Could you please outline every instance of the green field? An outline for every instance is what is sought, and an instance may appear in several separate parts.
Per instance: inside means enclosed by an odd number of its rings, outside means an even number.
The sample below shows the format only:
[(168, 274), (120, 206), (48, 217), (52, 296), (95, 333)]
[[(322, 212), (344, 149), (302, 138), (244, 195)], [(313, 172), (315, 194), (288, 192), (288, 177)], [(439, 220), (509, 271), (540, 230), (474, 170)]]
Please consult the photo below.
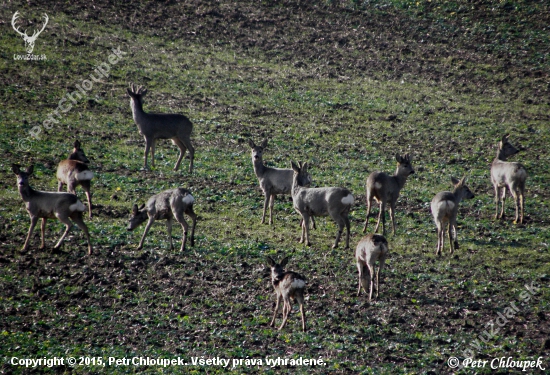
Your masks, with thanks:
[[(247, 1), (124, 2), (114, 1), (53, 3), (42, 1), (0, 3), (0, 136), (0, 355), (0, 373), (239, 373), (484, 374), (523, 371), (489, 367), (494, 357), (541, 361), (549, 369), (550, 337), (550, 189), (550, 62), (549, 3), (542, 1), (421, 1), (391, 0)], [(314, 187), (339, 186), (352, 190), (356, 201), (351, 213), (351, 249), (331, 249), (338, 226), (329, 218), (316, 218), (317, 230), (310, 230), (311, 248), (299, 243), (299, 219), (290, 196), (277, 197), (272, 226), (260, 224), (263, 199), (252, 165), (248, 140), (270, 142), (263, 156), (268, 166), (290, 168), (290, 161), (308, 161)], [(28, 251), (21, 251), (30, 222), (10, 165), (35, 166), (31, 187), (55, 192), (57, 163), (67, 157), (76, 138), (81, 141), (95, 175), (92, 184), (94, 218), (86, 218), (95, 252), (88, 258), (84, 234), (75, 226), (58, 255), (50, 252), (64, 227), (59, 221), (48, 220), (45, 250), (39, 250), (40, 230), (36, 227)], [(395, 154), (411, 153), (416, 173), (409, 178), (396, 205), (397, 234), (387, 233), (391, 255), (382, 274), (380, 297), (370, 304), (364, 293), (357, 298), (357, 271), (353, 255), (365, 221), (365, 180), (372, 171), (395, 172)], [(153, 169), (143, 170), (144, 142), (133, 120), (126, 89), (132, 83), (148, 88), (144, 106), (146, 112), (183, 113), (193, 122), (194, 172), (189, 175), (187, 157), (176, 172), (177, 148), (168, 141), (158, 141)], [(144, 226), (129, 233), (126, 228), (132, 205), (145, 203), (151, 195), (177, 186), (192, 190), (198, 221), (194, 246), (180, 254), (181, 229), (174, 224), (174, 250), (170, 250), (164, 222), (156, 222), (147, 236), (143, 250), (136, 251)], [(514, 202), (508, 193), (505, 220), (494, 221), (494, 192), (489, 173), (499, 139), (506, 133), (521, 152), (510, 159), (523, 163), (528, 173), (524, 225), (513, 225)], [(265, 256), (292, 256), (287, 268), (307, 276), (306, 311), (309, 328), (304, 334), (296, 308), (283, 331), (269, 327), (275, 299)], [(451, 189), (451, 177), (465, 177), (476, 198), (461, 203), (458, 221), (459, 251), (436, 256), (436, 229), (429, 206), (435, 193)], [(13, 55), (25, 55), (25, 41), (12, 29), (11, 18), (19, 10), (20, 31), (38, 29), (46, 12), (50, 21), (37, 39), (33, 54), (47, 56), (43, 61), (16, 60)], [(12, 364), (13, 358), (89, 358), (75, 367), (41, 365), (32, 369)], [(122, 360), (137, 357), (183, 359), (187, 366), (97, 364), (110, 358)], [(450, 369), (449, 357), (467, 358), (470, 354), (488, 363), (480, 369)], [(80, 89), (100, 65), (111, 70), (86, 91)], [(518, 307), (504, 323), (498, 318), (511, 306)], [(322, 359), (323, 364), (288, 363), (300, 359)], [(123, 52), (117, 63), (108, 63), (114, 48)], [(195, 360), (230, 359), (229, 366)], [(376, 225), (371, 212), (370, 231)], [(266, 363), (279, 358), (287, 363)], [(56, 121), (44, 122), (51, 113)], [(76, 192), (85, 203), (81, 187)]]

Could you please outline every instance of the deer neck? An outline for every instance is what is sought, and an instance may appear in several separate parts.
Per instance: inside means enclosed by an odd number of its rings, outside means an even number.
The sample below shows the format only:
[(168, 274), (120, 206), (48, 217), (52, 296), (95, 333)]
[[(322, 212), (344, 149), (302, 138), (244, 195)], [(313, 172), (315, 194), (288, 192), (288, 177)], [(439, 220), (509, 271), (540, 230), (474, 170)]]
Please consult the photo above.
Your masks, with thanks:
[(396, 172), (394, 176), (393, 177), (397, 184), (400, 191), (404, 186), (408, 177), (408, 175), (400, 174), (398, 169)]
[(27, 202), (30, 201), (31, 198), (34, 194), (35, 192), (28, 184), (23, 186), (19, 185), (18, 188), (19, 192), (23, 200), (23, 201)]
[(143, 104), (133, 99), (131, 101), (131, 107), (134, 121), (139, 125), (146, 116), (146, 114), (143, 110)]
[(254, 172), (258, 178), (263, 176), (266, 169), (265, 164), (264, 166), (263, 161), (260, 157), (260, 159), (252, 159), (253, 163)]
[(300, 190), (304, 188), (298, 184), (298, 175), (295, 174), (293, 177), (293, 182), (291, 192), (292, 197), (294, 198), (300, 191)]

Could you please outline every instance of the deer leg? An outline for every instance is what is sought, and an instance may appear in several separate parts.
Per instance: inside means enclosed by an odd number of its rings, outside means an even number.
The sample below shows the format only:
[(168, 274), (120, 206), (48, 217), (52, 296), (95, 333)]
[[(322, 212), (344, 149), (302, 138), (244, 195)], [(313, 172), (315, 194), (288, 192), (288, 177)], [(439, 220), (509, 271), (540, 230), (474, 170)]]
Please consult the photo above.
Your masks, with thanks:
[(510, 186), (510, 191), (515, 203), (515, 218), (513, 222), (514, 224), (518, 224), (519, 222), (519, 203), (520, 197), (517, 191), (515, 186)]
[(316, 227), (315, 223), (314, 216), (311, 216), (312, 225), (312, 229), (315, 230), (316, 230)]
[(370, 264), (367, 263), (368, 270), (369, 274), (370, 283), (369, 296), (369, 303), (372, 299), (372, 296), (374, 280), (374, 266)]
[(45, 247), (45, 236), (46, 218), (42, 218), (41, 225), (41, 244), (40, 249), (44, 249)]
[(149, 152), (151, 148), (152, 141), (146, 137), (145, 136), (146, 145), (144, 155), (144, 169), (147, 169), (147, 160)]
[(378, 232), (378, 230), (381, 220), (382, 222), (383, 232), (383, 236), (387, 235), (386, 234), (385, 231), (385, 210), (386, 202), (384, 201), (380, 201), (380, 208), (379, 212), (378, 219), (374, 232)]
[(270, 324), (270, 326), (274, 326), (274, 325), (278, 311), (280, 306), (280, 302), (282, 298), (281, 295), (277, 294), (276, 305), (274, 309), (274, 314), (272, 320)]
[(183, 232), (182, 244), (180, 250), (181, 252), (185, 251), (186, 239), (187, 241), (188, 224), (185, 220), (184, 217), (183, 212), (180, 212), (175, 215), (177, 221), (181, 224)]
[(60, 192), (62, 191), (64, 183), (60, 181), (58, 181), (58, 190), (56, 191)]
[(379, 266), (377, 274), (376, 286), (377, 292), (376, 296), (378, 299), (379, 293), (379, 283), (380, 275), (383, 269), (385, 264), (386, 256), (382, 256), (379, 260)]
[(193, 170), (194, 155), (195, 151), (194, 147), (193, 147), (190, 139), (189, 138), (185, 138), (181, 140), (189, 152), (190, 158), (189, 173), (191, 174)]
[(264, 224), (265, 222), (265, 218), (271, 195), (269, 192), (265, 191), (264, 194), (264, 204), (263, 211), (262, 215), (261, 224)]
[(31, 222), (28, 234), (23, 247), (22, 250), (23, 251), (27, 250), (29, 241), (33, 231), (38, 221), (38, 217), (32, 216), (31, 217)]
[(166, 222), (167, 229), (170, 245), (170, 250), (173, 250), (174, 246), (173, 248), (172, 230), (172, 218), (168, 218)]
[(56, 214), (56, 216), (61, 222), (65, 224), (66, 228), (66, 229), (57, 243), (54, 247), (54, 251), (60, 248), (63, 241), (72, 227), (72, 223), (71, 222), (67, 216), (62, 216), (58, 214)]
[(296, 295), (296, 299), (300, 307), (300, 311), (302, 320), (302, 329), (304, 333), (306, 330), (306, 321), (304, 307), (304, 298), (302, 293), (299, 293)]
[(284, 304), (283, 305), (283, 320), (281, 325), (278, 330), (282, 330), (286, 324), (289, 315), (292, 308), (291, 307), (290, 298), (288, 295), (284, 295), (286, 296), (283, 296), (283, 300)]
[(500, 215), (499, 219), (505, 218), (504, 217), (504, 211), (506, 196), (506, 187), (505, 187), (503, 188), (502, 189), (502, 197), (501, 195), (502, 201), (502, 206)]
[(371, 209), (371, 201), (370, 197), (367, 196), (367, 209), (366, 218), (363, 230), (363, 233), (366, 233), (368, 222), (369, 217)]
[(391, 202), (390, 205), (389, 211), (393, 229), (393, 234), (395, 237), (396, 231), (396, 226), (394, 214), (395, 210), (395, 202)]
[(78, 184), (79, 183), (75, 181), (73, 182), (69, 182), (67, 185), (67, 191), (72, 194), (75, 194), (76, 196), (76, 187)]
[(272, 219), (272, 215), (274, 204), (275, 198), (275, 194), (272, 194), (270, 198), (269, 211), (269, 225), (272, 225), (273, 221)]
[(349, 218), (346, 213), (346, 215), (344, 218), (344, 220), (347, 232), (346, 237), (346, 244), (345, 249), (349, 249), (350, 230), (350, 222)]
[(89, 231), (86, 225), (83, 220), (82, 215), (82, 213), (78, 212), (76, 212), (71, 215), (71, 218), (76, 224), (84, 233), (86, 237), (88, 245), (88, 255), (92, 255), (92, 247), (90, 239)]
[(495, 199), (496, 208), (495, 213), (494, 220), (497, 220), (498, 218), (499, 209), (500, 197), (500, 190), (497, 184), (494, 185), (495, 193)]
[(88, 208), (89, 213), (89, 217), (91, 220), (92, 216), (92, 208), (91, 195), (90, 182), (89, 180), (87, 181), (82, 181), (81, 184), (82, 187), (85, 192), (87, 198), (88, 204), (89, 210)]
[(179, 168), (183, 158), (186, 151), (186, 148), (182, 141), (177, 138), (173, 138), (172, 140), (173, 144), (177, 146), (179, 148), (180, 152), (178, 156), (178, 158), (174, 168), (174, 171), (178, 170), (178, 168)]
[(150, 216), (145, 228), (145, 229), (139, 244), (137, 248), (137, 250), (141, 250), (143, 248), (143, 244), (146, 236), (155, 219), (153, 216)]
[(524, 192), (522, 189), (520, 192), (520, 207), (521, 211), (520, 222), (522, 225), (524, 221)]
[(197, 216), (194, 212), (192, 206), (185, 212), (188, 216), (190, 216), (192, 221), (191, 234), (190, 242), (192, 247), (193, 247), (195, 242), (194, 239), (195, 228), (196, 226)]
[(333, 218), (336, 222), (338, 226), (338, 233), (337, 231), (335, 242), (332, 248), (335, 249), (338, 247), (338, 244), (345, 225), (344, 219), (341, 217), (337, 217)]
[(154, 168), (155, 164), (155, 155), (156, 139), (153, 139), (151, 143), (151, 164)]

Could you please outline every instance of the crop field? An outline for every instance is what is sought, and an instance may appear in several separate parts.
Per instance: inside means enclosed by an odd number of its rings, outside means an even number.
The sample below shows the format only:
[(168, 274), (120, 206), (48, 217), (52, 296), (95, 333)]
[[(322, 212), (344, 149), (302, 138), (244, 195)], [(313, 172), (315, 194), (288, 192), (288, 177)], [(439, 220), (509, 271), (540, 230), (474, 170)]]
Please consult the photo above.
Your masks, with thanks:
[[(550, 4), (546, 1), (280, 0), (127, 2), (112, 0), (60, 2), (18, 0), (0, 3), (0, 331), (0, 374), (54, 373), (327, 374), (444, 374), (543, 373), (550, 368), (550, 30)], [(263, 160), (269, 167), (290, 168), (290, 162), (308, 162), (313, 187), (336, 186), (350, 189), (356, 200), (349, 214), (351, 225), (350, 249), (332, 248), (338, 225), (329, 217), (316, 217), (317, 228), (310, 230), (311, 247), (300, 243), (300, 218), (289, 195), (276, 196), (272, 225), (260, 223), (264, 198), (253, 168), (249, 139), (258, 144), (267, 139)], [(80, 140), (92, 171), (92, 218), (84, 214), (94, 250), (88, 257), (85, 233), (74, 225), (59, 252), (52, 251), (65, 226), (58, 220), (47, 220), (45, 249), (40, 250), (40, 229), (35, 227), (28, 250), (22, 250), (30, 223), (11, 165), (35, 166), (29, 184), (36, 190), (57, 191), (56, 166), (70, 154), (75, 140)], [(354, 255), (366, 219), (365, 181), (372, 171), (396, 172), (396, 154), (411, 154), (415, 173), (409, 177), (397, 201), (395, 235), (387, 212), (386, 228), (390, 254), (380, 278), (380, 294), (370, 302), (364, 291), (357, 297), (358, 278)], [(154, 167), (143, 168), (145, 143), (133, 119), (127, 89), (132, 83), (147, 89), (143, 107), (147, 113), (183, 113), (193, 122), (194, 170), (189, 174), (189, 153), (175, 172), (178, 149), (168, 140), (157, 141)], [(191, 190), (198, 217), (194, 243), (181, 252), (182, 228), (174, 222), (172, 251), (164, 220), (154, 222), (142, 249), (137, 250), (145, 224), (130, 232), (126, 229), (133, 204), (142, 205), (153, 195), (179, 186)], [(508, 160), (521, 163), (527, 171), (524, 224), (514, 224), (514, 203), (508, 191), (504, 219), (494, 221), (495, 205), (490, 169), (499, 142), (506, 133), (519, 152)], [(269, 327), (276, 301), (266, 256), (279, 260), (289, 255), (288, 269), (307, 277), (305, 300), (307, 330), (303, 333), (296, 303), (285, 328)], [(452, 189), (451, 177), (463, 178), (476, 197), (459, 203), (457, 235), (461, 247), (450, 255), (448, 240), (442, 255), (436, 255), (437, 231), (429, 206), (436, 193)], [(33, 45), (37, 60), (26, 60), (26, 43), (11, 24), (16, 12), (15, 28), (30, 35), (47, 23)], [(379, 208), (374, 204), (367, 231), (373, 232)], [(523, 372), (519, 362), (538, 360), (540, 364)], [(77, 196), (87, 205), (82, 187), (76, 188)], [(176, 360), (166, 367), (150, 360)], [(44, 359), (39, 365), (24, 359)], [(57, 357), (63, 364), (44, 361)]]

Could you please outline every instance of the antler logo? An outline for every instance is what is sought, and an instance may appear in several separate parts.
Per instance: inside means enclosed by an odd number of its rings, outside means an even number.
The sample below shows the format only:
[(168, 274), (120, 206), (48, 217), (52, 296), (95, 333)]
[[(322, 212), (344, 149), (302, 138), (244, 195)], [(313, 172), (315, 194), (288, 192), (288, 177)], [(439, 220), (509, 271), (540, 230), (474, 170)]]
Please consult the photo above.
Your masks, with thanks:
[(13, 28), (18, 34), (22, 36), (25, 42), (25, 47), (28, 54), (32, 54), (33, 50), (34, 50), (35, 42), (37, 38), (42, 32), (45, 28), (47, 24), (49, 19), (48, 15), (44, 13), (44, 25), (40, 31), (36, 30), (34, 31), (32, 36), (27, 35), (26, 29), (24, 33), (19, 31), (16, 26), (16, 22), (19, 16), (19, 12), (17, 10), (12, 18), (12, 22), (11, 23)]

